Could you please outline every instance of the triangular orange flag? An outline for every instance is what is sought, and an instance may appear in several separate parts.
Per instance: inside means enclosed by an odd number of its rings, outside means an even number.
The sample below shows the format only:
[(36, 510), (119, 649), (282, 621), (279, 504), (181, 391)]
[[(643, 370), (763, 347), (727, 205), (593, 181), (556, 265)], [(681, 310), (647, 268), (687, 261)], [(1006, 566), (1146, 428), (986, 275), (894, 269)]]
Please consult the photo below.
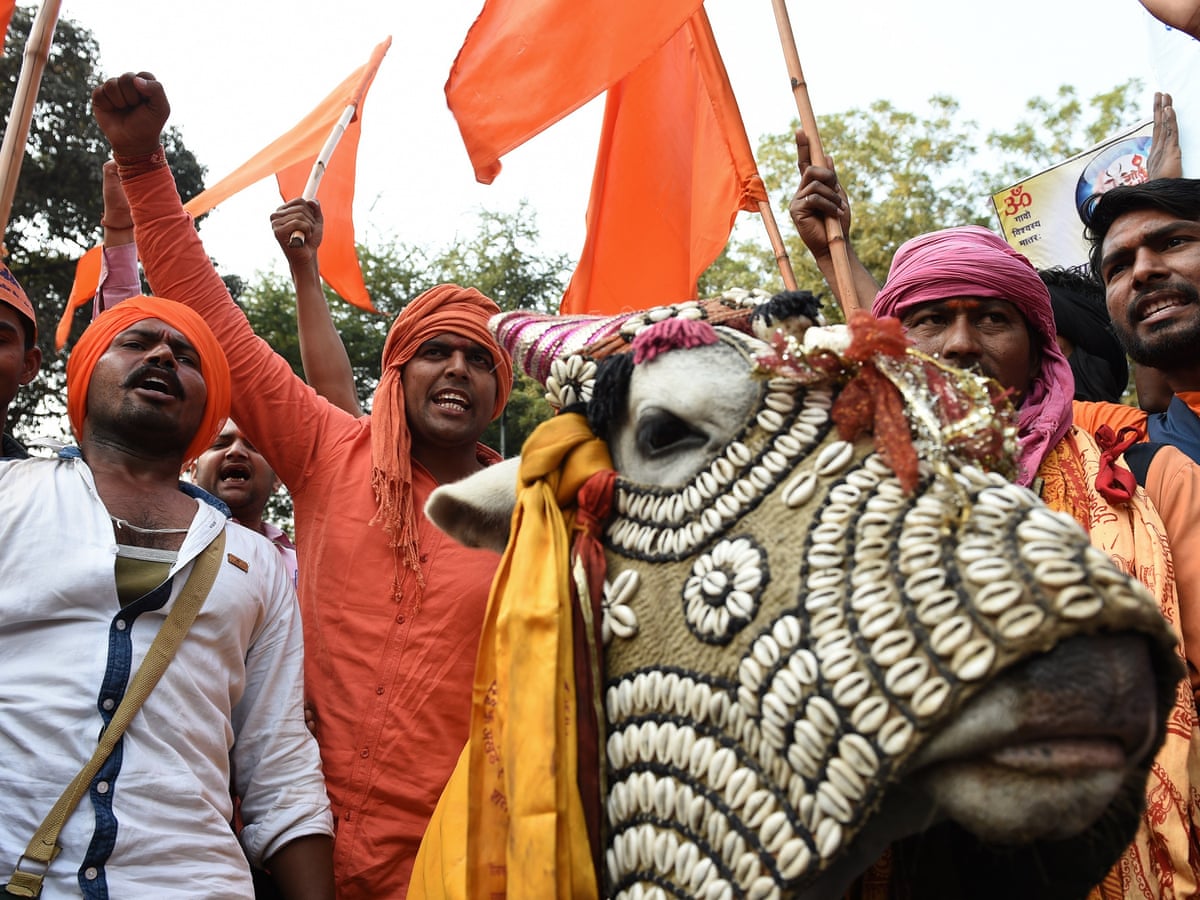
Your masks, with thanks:
[[(321, 183), (320, 195), (325, 223), (323, 241), (318, 253), (319, 271), (327, 283), (344, 299), (363, 309), (375, 312), (362, 278), (355, 249), (352, 215), (355, 167), (363, 101), (391, 41), (391, 36), (375, 47), (370, 60), (344, 80), (308, 116), (229, 175), (185, 204), (185, 209), (195, 217), (205, 214), (233, 195), (269, 175), (276, 174), (285, 200), (300, 196), (306, 179), (332, 128), (347, 107), (353, 105), (357, 111), (334, 152)], [(80, 283), (80, 268), (56, 335), (68, 333), (75, 308), (96, 294), (99, 266), (91, 283)]]
[(77, 262), (75, 277), (65, 310), (57, 325), (55, 335), (55, 345), (60, 351), (65, 344), (70, 332), (74, 311), (91, 300), (95, 296), (99, 281), (102, 258), (102, 247), (96, 246), (87, 251)]
[(586, 243), (560, 309), (563, 314), (589, 313), (612, 314), (628, 309), (695, 298), (697, 279), (725, 247), (738, 210), (755, 211), (767, 197), (706, 14), (701, 7), (658, 53), (609, 91), (588, 212)]
[(500, 157), (595, 97), (653, 55), (702, 4), (701, 0), (488, 0), (468, 33), (453, 65), (445, 89), (448, 105), (456, 118), (478, 182), (491, 183), (500, 170)]
[(6, 44), (7, 33), (16, 5), (15, 0), (0, 0), (0, 49)]

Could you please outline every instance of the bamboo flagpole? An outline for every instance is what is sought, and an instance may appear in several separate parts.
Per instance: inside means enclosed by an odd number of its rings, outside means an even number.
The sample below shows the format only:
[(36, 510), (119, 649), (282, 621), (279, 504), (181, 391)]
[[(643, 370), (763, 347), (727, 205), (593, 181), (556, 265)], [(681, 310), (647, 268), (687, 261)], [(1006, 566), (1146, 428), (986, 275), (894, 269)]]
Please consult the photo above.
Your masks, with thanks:
[[(324, 145), (315, 160), (301, 197), (307, 201), (315, 198), (327, 165), (346, 129), (355, 118), (385, 54), (390, 48), (391, 36), (375, 48), (352, 95), (347, 100), (347, 104), (339, 118), (335, 123)], [(305, 242), (304, 234), (297, 229), (289, 236), (289, 244), (294, 247), (302, 246)]]
[[(332, 129), (330, 134), (315, 161), (307, 182), (302, 193), (302, 198), (307, 201), (314, 199), (316, 195), (327, 165), (343, 135), (345, 130), (356, 114), (361, 97), (361, 92), (346, 107)], [(289, 242), (292, 247), (304, 246), (305, 240), (303, 231), (297, 230), (290, 235)]]
[(764, 222), (780, 273), (786, 290), (795, 291), (798, 287), (793, 269), (772, 208), (769, 200), (763, 200), (759, 202), (759, 213)]
[[(802, 128), (808, 139), (814, 164), (824, 166), (826, 162), (799, 57), (786, 5), (786, 0), (772, 0), (781, 41)], [(825, 218), (829, 249), (834, 266), (838, 292), (843, 312), (848, 318), (849, 314), (860, 307), (851, 270), (845, 237), (842, 232), (839, 219), (834, 215)]]
[(61, 0), (45, 0), (34, 19), (26, 45), (13, 103), (0, 151), (0, 256), (7, 256), (7, 250), (3, 246), (3, 235), (6, 233), (36, 100), (45, 66), (47, 62), (61, 5)]

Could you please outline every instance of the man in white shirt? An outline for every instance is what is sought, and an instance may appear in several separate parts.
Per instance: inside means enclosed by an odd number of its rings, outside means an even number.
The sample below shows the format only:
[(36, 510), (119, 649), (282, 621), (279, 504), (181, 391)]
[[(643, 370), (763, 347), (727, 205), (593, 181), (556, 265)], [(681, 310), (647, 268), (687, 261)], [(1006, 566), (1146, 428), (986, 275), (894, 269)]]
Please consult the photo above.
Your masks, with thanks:
[[(229, 368), (212, 333), (198, 316), (172, 301), (137, 296), (98, 317), (75, 346), (68, 364), (68, 412), (78, 445), (53, 458), (0, 461), (0, 740), (5, 750), (0, 782), (6, 812), (0, 819), (0, 866), (13, 866), (43, 819), (91, 753), (202, 550), (224, 529), (226, 554), (204, 604), (170, 664), (60, 832), (61, 854), (49, 864), (42, 897), (248, 897), (252, 892), (248, 861), (269, 868), (285, 897), (332, 900), (331, 821), (316, 743), (305, 728), (302, 707), (302, 632), (290, 574), (269, 541), (230, 520), (177, 478), (184, 465), (210, 444), (229, 411)], [(242, 847), (232, 829), (231, 785), (241, 799)]]

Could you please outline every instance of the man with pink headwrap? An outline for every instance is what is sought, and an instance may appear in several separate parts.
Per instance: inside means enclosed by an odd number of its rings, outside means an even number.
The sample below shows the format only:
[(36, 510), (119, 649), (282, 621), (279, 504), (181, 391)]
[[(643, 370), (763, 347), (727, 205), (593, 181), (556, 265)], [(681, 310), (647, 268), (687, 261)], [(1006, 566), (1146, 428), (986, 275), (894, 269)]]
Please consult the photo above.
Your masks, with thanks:
[(422, 513), (426, 498), (438, 484), (453, 481), (500, 459), (477, 440), (506, 403), (512, 382), (512, 364), (486, 326), (499, 307), (475, 290), (442, 284), (411, 301), (389, 331), (370, 415), (356, 417), (315, 394), (251, 328), (213, 268), (180, 201), (160, 146), (160, 134), (170, 111), (162, 86), (150, 77), (128, 74), (108, 81), (92, 94), (95, 116), (112, 144), (148, 279), (156, 291), (184, 302), (204, 316), (224, 346), (234, 376), (233, 417), (291, 492), (295, 506), (295, 535), (300, 564), (299, 592), (305, 632), (306, 695), (314, 720), (336, 824), (334, 866), (340, 900), (404, 898), (420, 838), (468, 735), (476, 654), (497, 553), (464, 548), (436, 528)]
[(1018, 447), (1019, 483), (1031, 486), (1044, 459), (1070, 428), (1074, 379), (1068, 361), (1056, 342), (1056, 329), (1049, 293), (1033, 266), (996, 234), (975, 225), (924, 234), (905, 243), (896, 253), (886, 283), (872, 302), (873, 315), (898, 317), (916, 347), (961, 368), (978, 368), (1010, 390), (1019, 415)]

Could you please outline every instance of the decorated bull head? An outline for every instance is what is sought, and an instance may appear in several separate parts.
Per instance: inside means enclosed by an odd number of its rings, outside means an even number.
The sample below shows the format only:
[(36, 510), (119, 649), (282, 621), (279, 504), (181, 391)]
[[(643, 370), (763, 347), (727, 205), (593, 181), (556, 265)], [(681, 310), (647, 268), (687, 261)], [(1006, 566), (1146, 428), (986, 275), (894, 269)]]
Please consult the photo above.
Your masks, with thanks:
[[(502, 315), (494, 325), (518, 364), (544, 381), (556, 406), (586, 408), (591, 428), (608, 443), (618, 475), (604, 534), (602, 742), (605, 787), (602, 893), (619, 897), (835, 897), (889, 845), (912, 833), (944, 833), (1003, 848), (1000, 863), (975, 894), (1069, 896), (1098, 881), (1132, 836), (1148, 771), (1178, 676), (1171, 635), (1142, 585), (1118, 571), (1077, 525), (1005, 478), (1012, 419), (988, 383), (904, 351), (900, 337), (876, 330), (855, 338), (824, 328), (786, 337), (769, 319), (769, 343), (749, 333), (748, 300), (685, 304), (609, 321)], [(511, 468), (479, 475), (494, 495), (470, 479), (435, 491), (427, 510), (434, 521), (469, 544), (502, 545), (514, 488)]]

